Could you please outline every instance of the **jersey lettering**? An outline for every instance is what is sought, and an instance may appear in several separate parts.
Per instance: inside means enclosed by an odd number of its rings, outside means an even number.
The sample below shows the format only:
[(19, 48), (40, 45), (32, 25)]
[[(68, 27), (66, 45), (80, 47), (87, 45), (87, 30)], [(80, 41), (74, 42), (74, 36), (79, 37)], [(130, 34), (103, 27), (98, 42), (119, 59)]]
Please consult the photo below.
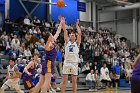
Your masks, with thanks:
[(69, 50), (69, 52), (73, 52), (73, 47), (70, 47)]
[(14, 71), (9, 71), (11, 78), (13, 75)]
[(70, 53), (74, 52), (74, 49), (75, 45), (70, 45), (69, 48), (69, 52), (72, 52)]

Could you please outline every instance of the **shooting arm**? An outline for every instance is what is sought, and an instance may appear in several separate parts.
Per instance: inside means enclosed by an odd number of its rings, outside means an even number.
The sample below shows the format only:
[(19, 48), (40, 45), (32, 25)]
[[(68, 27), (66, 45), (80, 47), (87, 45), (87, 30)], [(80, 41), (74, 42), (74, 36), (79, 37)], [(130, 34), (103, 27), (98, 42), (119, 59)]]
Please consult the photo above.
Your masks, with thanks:
[(60, 22), (60, 23), (54, 36), (55, 41), (56, 41), (58, 37), (61, 32), (62, 24), (62, 22)]
[(77, 21), (76, 26), (78, 32), (77, 41), (77, 45), (80, 46), (81, 40), (81, 30), (79, 26), (79, 21), (78, 23)]
[(63, 27), (64, 32), (64, 36), (65, 44), (67, 43), (69, 39), (68, 34), (68, 32), (66, 28), (66, 24), (64, 24)]

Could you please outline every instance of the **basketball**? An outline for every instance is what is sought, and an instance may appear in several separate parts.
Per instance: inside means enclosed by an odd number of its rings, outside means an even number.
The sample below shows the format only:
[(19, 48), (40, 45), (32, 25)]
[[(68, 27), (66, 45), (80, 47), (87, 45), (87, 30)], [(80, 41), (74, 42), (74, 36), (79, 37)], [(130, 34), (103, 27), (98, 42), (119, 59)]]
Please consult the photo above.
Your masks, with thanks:
[(58, 0), (57, 5), (58, 8), (64, 8), (65, 6), (65, 2), (62, 0)]

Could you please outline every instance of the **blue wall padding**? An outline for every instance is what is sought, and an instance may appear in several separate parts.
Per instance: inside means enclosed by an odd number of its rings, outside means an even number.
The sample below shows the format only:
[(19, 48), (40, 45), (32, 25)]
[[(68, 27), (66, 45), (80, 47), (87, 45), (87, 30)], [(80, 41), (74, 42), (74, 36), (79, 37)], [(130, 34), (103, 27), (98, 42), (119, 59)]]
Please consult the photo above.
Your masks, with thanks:
[[(68, 24), (75, 24), (76, 20), (79, 19), (79, 11), (77, 11), (77, 1), (75, 0), (64, 0), (67, 6), (66, 7), (61, 9), (56, 6), (57, 5), (52, 5), (52, 19), (56, 21), (57, 22), (59, 22), (58, 17), (60, 15), (65, 17)], [(52, 2), (57, 2), (57, 0), (52, 0)]]

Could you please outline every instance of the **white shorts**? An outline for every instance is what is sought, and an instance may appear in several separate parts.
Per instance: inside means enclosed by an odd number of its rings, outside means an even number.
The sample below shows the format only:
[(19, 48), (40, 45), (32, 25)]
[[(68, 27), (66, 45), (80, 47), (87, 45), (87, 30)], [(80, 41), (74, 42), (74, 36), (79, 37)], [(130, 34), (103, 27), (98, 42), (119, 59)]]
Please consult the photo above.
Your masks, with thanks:
[(2, 86), (1, 88), (5, 89), (9, 87), (11, 87), (15, 89), (17, 91), (21, 90), (20, 89), (19, 80), (21, 79), (8, 79)]
[(63, 68), (63, 74), (66, 75), (64, 74), (68, 75), (69, 74), (74, 75), (78, 75), (78, 63), (64, 63)]

